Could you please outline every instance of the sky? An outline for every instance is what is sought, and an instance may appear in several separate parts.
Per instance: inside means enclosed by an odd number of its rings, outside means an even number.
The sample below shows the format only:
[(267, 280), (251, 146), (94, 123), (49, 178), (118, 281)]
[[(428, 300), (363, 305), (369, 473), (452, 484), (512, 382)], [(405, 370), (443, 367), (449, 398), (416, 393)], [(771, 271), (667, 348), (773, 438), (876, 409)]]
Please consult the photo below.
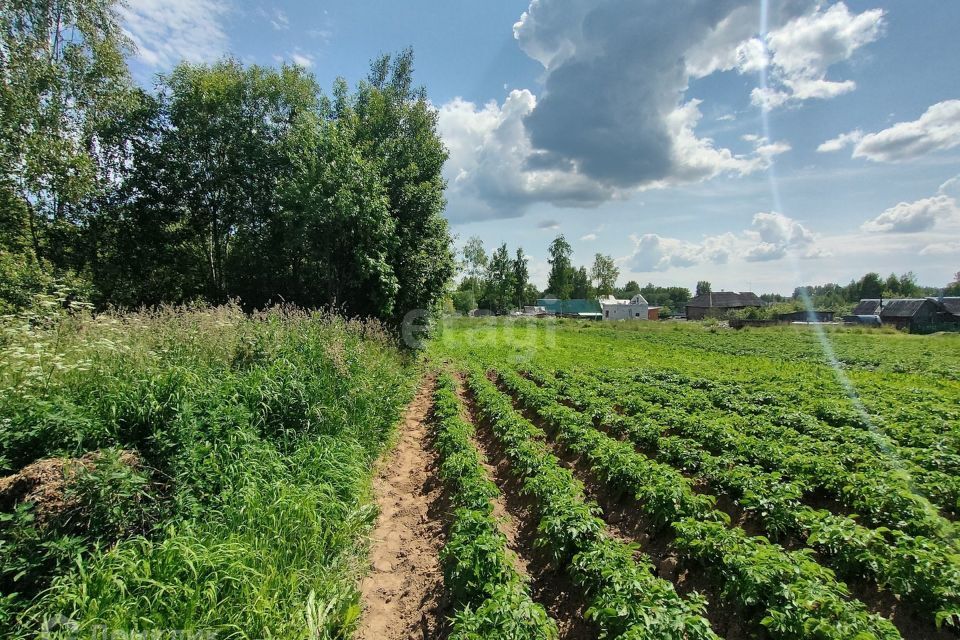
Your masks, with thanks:
[(547, 246), (560, 233), (574, 248), (574, 263), (589, 266), (597, 252), (616, 258), (621, 280), (691, 288), (703, 278), (720, 290), (790, 293), (797, 284), (844, 283), (867, 272), (915, 272), (923, 285), (943, 286), (960, 270), (960, 38), (960, 3), (940, 0), (818, 2), (809, 0), (538, 0), (483, 2), (420, 0), (393, 2), (298, 0), (129, 0), (122, 19), (138, 50), (130, 65), (136, 79), (145, 86), (179, 61), (210, 62), (227, 55), (261, 65), (299, 64), (309, 68), (325, 88), (339, 76), (354, 84), (365, 76), (373, 57), (413, 47), (416, 77), (438, 112), (438, 129), (451, 155), (443, 171), (448, 182), (446, 214), (459, 246), (478, 235), (489, 251), (502, 243), (529, 254), (532, 279), (543, 288), (548, 275)]

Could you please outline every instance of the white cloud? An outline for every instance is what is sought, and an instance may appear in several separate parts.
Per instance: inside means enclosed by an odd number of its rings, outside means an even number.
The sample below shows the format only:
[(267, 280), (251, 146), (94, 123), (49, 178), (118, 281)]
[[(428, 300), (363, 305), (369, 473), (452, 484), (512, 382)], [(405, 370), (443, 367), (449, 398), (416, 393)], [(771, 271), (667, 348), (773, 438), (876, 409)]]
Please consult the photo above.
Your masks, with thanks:
[(759, 3), (737, 8), (724, 19), (686, 55), (686, 64), (691, 77), (704, 77), (718, 71), (736, 70), (743, 75), (767, 71), (769, 86), (752, 89), (751, 98), (755, 105), (770, 109), (792, 102), (814, 99), (829, 99), (854, 90), (856, 85), (852, 80), (833, 81), (825, 78), (831, 66), (850, 59), (858, 49), (878, 39), (883, 34), (884, 14), (879, 8), (853, 15), (842, 1), (824, 8), (820, 2), (770, 2), (769, 29), (765, 39), (754, 34), (759, 18)]
[(762, 101), (773, 104), (832, 96), (852, 89), (853, 82), (827, 80), (827, 70), (881, 35), (883, 11), (875, 10), (853, 15), (842, 2), (826, 7), (813, 0), (771, 0), (769, 12), (770, 33), (763, 41), (756, 37), (760, 5), (752, 0), (704, 3), (697, 0), (678, 0), (654, 7), (649, 3), (625, 3), (612, 0), (532, 0), (513, 30), (521, 50), (544, 66), (543, 89), (537, 97), (529, 90), (512, 90), (502, 104), (494, 102), (481, 106), (457, 98), (440, 107), (440, 131), (452, 154), (446, 174), (450, 184), (450, 213), (454, 220), (517, 216), (534, 201), (581, 208), (631, 196), (639, 190), (693, 183), (725, 175), (746, 175), (769, 167), (775, 156), (791, 150), (787, 142), (753, 139), (753, 149), (741, 155), (697, 134), (701, 101), (686, 96), (690, 80), (728, 69), (747, 73), (767, 68), (772, 82)]
[(291, 60), (296, 64), (302, 67), (307, 68), (312, 67), (314, 63), (314, 59), (311, 55), (298, 52), (294, 52), (290, 54)]
[(960, 214), (955, 198), (942, 194), (910, 202), (902, 202), (892, 207), (887, 209), (875, 218), (864, 223), (861, 228), (865, 231), (876, 232), (886, 232), (911, 233), (930, 230), (939, 223), (943, 221), (956, 219)]
[(829, 256), (827, 251), (814, 246), (817, 238), (810, 230), (796, 220), (776, 212), (760, 212), (753, 217), (750, 228), (738, 235), (728, 232), (723, 234), (705, 237), (699, 242), (691, 242), (675, 238), (664, 237), (657, 234), (631, 235), (635, 251), (630, 255), (620, 260), (636, 272), (664, 271), (671, 268), (710, 264), (718, 265), (727, 263), (731, 258), (739, 258), (748, 262), (769, 261), (783, 258), (789, 255), (807, 259)]
[(765, 43), (756, 41), (754, 57), (762, 56), (765, 49), (768, 59), (760, 62), (750, 58), (739, 60), (741, 73), (757, 70), (767, 63), (770, 68), (770, 83), (777, 88), (757, 89), (751, 94), (754, 104), (772, 109), (788, 102), (815, 99), (829, 99), (853, 91), (857, 85), (851, 80), (833, 81), (825, 77), (831, 65), (850, 59), (859, 48), (876, 40), (883, 34), (884, 12), (878, 8), (853, 15), (842, 1), (823, 10), (819, 5), (812, 13), (798, 17), (768, 34)]
[(846, 133), (841, 134), (820, 144), (816, 150), (821, 153), (826, 153), (839, 151), (848, 146), (857, 144), (862, 139), (864, 134), (861, 130), (857, 129)]
[(581, 236), (580, 240), (589, 242), (596, 241), (598, 237), (596, 233), (589, 233), (582, 236)]
[(639, 189), (659, 188), (709, 179), (721, 174), (745, 175), (768, 167), (774, 156), (791, 149), (786, 142), (767, 143), (766, 139), (755, 138), (753, 152), (746, 154), (735, 154), (727, 149), (716, 147), (710, 138), (697, 138), (695, 128), (702, 116), (698, 100), (692, 100), (671, 112), (666, 119), (668, 132), (673, 142), (671, 175), (662, 179), (648, 182), (638, 187), (618, 187), (584, 175), (575, 162), (555, 164), (544, 160), (544, 153), (534, 147), (524, 121), (537, 107), (538, 100), (529, 90), (512, 90), (502, 106), (492, 101), (481, 107), (458, 97), (438, 109), (438, 129), (451, 155), (444, 168), (448, 184), (448, 215), (455, 220), (521, 216), (528, 205), (537, 202), (546, 202), (563, 207), (593, 207), (610, 200), (627, 198)]
[(275, 9), (271, 15), (268, 14), (268, 19), (272, 27), (276, 30), (281, 31), (289, 29), (289, 19), (283, 11), (279, 9)]
[(901, 122), (881, 131), (864, 135), (854, 148), (853, 157), (857, 158), (862, 157), (877, 162), (895, 162), (913, 159), (931, 153), (950, 149), (960, 145), (960, 100), (955, 99), (937, 103), (929, 107), (919, 119), (907, 122)]
[(947, 255), (960, 256), (960, 241), (955, 241), (953, 242), (948, 242), (932, 243), (927, 245), (920, 250), (919, 254), (923, 256), (936, 256)]
[(120, 4), (119, 10), (126, 31), (137, 47), (137, 57), (149, 66), (160, 69), (167, 69), (184, 60), (191, 62), (207, 62), (220, 57), (227, 49), (228, 39), (221, 22), (228, 12), (228, 6), (219, 0), (135, 0), (124, 5)]
[(786, 255), (786, 251), (785, 247), (766, 242), (761, 242), (749, 248), (744, 252), (744, 259), (751, 262), (758, 261), (768, 261), (782, 258)]
[(749, 234), (754, 234), (765, 243), (777, 245), (785, 248), (789, 246), (804, 246), (814, 241), (814, 235), (803, 225), (789, 217), (776, 212), (760, 212), (754, 216)]

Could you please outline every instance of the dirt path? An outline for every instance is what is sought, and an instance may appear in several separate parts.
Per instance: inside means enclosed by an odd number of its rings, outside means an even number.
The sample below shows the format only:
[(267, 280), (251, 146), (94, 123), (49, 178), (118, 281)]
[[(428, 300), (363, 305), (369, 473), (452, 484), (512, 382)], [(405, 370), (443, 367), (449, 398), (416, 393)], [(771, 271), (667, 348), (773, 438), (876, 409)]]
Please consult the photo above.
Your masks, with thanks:
[(396, 447), (382, 462), (374, 484), (374, 491), (381, 515), (372, 534), (371, 573), (360, 583), (364, 613), (355, 637), (359, 640), (407, 640), (413, 638), (437, 638), (443, 625), (443, 578), (438, 556), (443, 543), (444, 515), (442, 488), (435, 475), (436, 457), (429, 445), (426, 420), (431, 406), (434, 379), (424, 380), (406, 412)]

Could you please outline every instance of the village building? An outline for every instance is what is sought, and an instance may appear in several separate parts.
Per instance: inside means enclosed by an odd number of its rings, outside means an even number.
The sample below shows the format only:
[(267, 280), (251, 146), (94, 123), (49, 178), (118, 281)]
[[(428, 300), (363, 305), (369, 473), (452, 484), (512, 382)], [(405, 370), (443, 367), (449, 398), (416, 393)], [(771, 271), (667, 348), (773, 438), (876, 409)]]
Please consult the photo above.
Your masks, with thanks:
[(950, 326), (960, 324), (960, 297), (930, 297), (920, 298), (862, 299), (854, 309), (852, 314), (844, 318), (846, 322), (864, 323), (864, 318), (875, 318), (877, 323), (911, 331), (929, 330), (940, 325)]
[[(651, 308), (648, 303), (642, 295), (637, 294), (629, 300), (623, 299), (618, 299), (611, 295), (603, 296), (599, 298), (599, 302), (603, 315), (603, 320), (648, 320)], [(659, 311), (659, 307), (653, 307), (657, 312)]]
[(777, 320), (780, 322), (800, 322), (823, 323), (828, 323), (833, 322), (835, 313), (831, 311), (802, 310), (786, 313), (777, 314)]
[(724, 318), (732, 311), (753, 307), (762, 307), (766, 305), (754, 292), (726, 292), (722, 291), (703, 294), (692, 299), (686, 304), (686, 316), (688, 320), (701, 320), (708, 317)]

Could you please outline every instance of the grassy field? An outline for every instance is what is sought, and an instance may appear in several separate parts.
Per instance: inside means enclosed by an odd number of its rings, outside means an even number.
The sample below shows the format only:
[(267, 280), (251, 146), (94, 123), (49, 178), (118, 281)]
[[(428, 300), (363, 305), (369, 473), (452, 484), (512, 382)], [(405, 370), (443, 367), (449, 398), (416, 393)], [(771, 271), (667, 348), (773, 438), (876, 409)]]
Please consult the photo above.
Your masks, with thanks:
[[(696, 324), (490, 321), (454, 321), (430, 347), (434, 360), (460, 376), (474, 426), (496, 440), (523, 493), (536, 504), (537, 542), (585, 595), (585, 614), (600, 637), (663, 638), (954, 638), (960, 619), (960, 549), (956, 523), (960, 507), (960, 337), (786, 327), (738, 331)], [(564, 615), (544, 602), (552, 616)]]
[(0, 463), (4, 470), (0, 526), (0, 627), (5, 637), (31, 637), (49, 617), (62, 616), (92, 638), (95, 629), (203, 631), (216, 637), (334, 638), (348, 635), (360, 613), (357, 583), (366, 566), (363, 537), (377, 514), (370, 495), (370, 471), (413, 391), (414, 367), (379, 325), (281, 309), (249, 317), (231, 306), (205, 310), (168, 310), (122, 316), (48, 313), (6, 319), (0, 344)]

